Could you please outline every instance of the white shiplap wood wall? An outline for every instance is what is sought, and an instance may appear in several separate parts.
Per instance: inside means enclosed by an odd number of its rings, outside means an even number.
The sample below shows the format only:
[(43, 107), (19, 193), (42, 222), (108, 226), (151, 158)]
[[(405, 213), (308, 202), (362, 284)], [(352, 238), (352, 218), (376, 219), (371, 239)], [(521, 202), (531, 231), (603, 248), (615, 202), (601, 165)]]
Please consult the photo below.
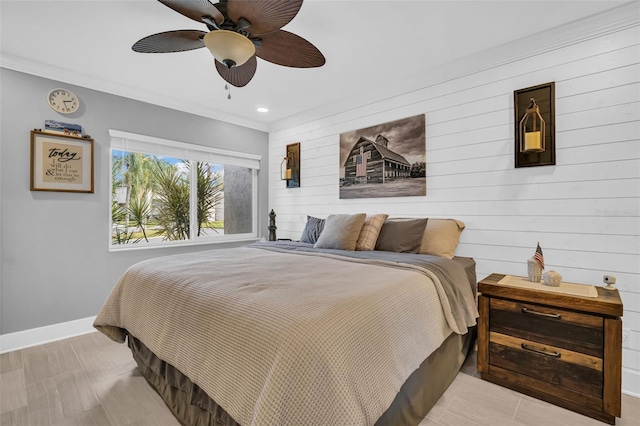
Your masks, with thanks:
[[(567, 281), (600, 285), (604, 274), (616, 275), (624, 306), (623, 327), (627, 336), (623, 351), (623, 391), (640, 396), (640, 34), (637, 4), (517, 43), (518, 47), (506, 46), (425, 74), (424, 80), (412, 89), (375, 100), (375, 94), (364, 94), (358, 105), (351, 100), (275, 124), (270, 134), (270, 205), (277, 213), (278, 238), (299, 238), (308, 214), (323, 217), (333, 213), (384, 212), (393, 216), (454, 217), (467, 223), (456, 254), (476, 259), (478, 279), (491, 273), (526, 274), (526, 263), (539, 240), (544, 252), (546, 269), (559, 271)], [(426, 114), (427, 156), (427, 197), (417, 197), (339, 200), (339, 133), (422, 113)], [(513, 90), (554, 81), (556, 90), (556, 166), (514, 169), (513, 116)], [(301, 142), (301, 189), (286, 189), (278, 174), (286, 143)], [(546, 40), (549, 47), (527, 57), (517, 57), (513, 52), (539, 45)], [(496, 58), (493, 64), (486, 64), (486, 58)]]

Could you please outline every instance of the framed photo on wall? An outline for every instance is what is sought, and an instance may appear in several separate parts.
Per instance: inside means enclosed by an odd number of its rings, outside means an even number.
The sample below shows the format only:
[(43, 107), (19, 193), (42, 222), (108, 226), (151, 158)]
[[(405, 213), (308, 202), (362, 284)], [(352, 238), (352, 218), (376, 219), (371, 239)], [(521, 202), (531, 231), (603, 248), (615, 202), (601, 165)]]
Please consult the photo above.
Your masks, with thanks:
[(93, 144), (93, 139), (73, 136), (52, 134), (34, 129), (31, 133), (30, 180), (30, 190), (35, 191), (49, 191), (94, 193)]
[(426, 196), (426, 118), (425, 113), (348, 132), (340, 133), (340, 170), (339, 199), (421, 196)]

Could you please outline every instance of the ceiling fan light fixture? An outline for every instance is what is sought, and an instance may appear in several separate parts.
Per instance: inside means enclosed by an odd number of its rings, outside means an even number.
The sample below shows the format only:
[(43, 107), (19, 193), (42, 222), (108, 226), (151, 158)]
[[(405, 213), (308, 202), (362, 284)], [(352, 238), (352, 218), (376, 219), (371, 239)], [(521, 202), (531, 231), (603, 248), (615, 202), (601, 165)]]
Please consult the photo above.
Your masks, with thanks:
[(150, 35), (137, 41), (132, 47), (135, 52), (146, 53), (164, 53), (188, 51), (207, 47), (215, 59), (213, 64), (218, 74), (229, 84), (236, 87), (244, 87), (251, 81), (256, 73), (258, 58), (277, 65), (295, 68), (306, 68), (319, 67), (325, 65), (325, 57), (312, 43), (297, 35), (281, 29), (296, 16), (304, 0), (220, 0), (215, 4), (208, 0), (181, 1), (177, 0), (159, 0), (159, 2), (185, 17), (206, 25), (207, 31), (193, 30), (181, 30), (167, 31)]
[(206, 34), (203, 39), (204, 43), (216, 60), (228, 66), (240, 66), (247, 62), (255, 53), (255, 47), (252, 41), (246, 37), (236, 32), (227, 30), (215, 30)]

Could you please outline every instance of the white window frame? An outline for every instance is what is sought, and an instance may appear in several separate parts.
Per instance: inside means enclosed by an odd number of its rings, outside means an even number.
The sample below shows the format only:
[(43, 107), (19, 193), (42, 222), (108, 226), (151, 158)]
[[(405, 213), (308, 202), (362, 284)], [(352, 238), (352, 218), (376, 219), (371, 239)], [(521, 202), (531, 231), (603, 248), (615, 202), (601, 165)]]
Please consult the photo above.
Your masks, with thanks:
[[(143, 250), (179, 246), (186, 246), (245, 241), (254, 241), (258, 239), (258, 172), (260, 168), (261, 155), (238, 152), (189, 143), (181, 142), (149, 136), (109, 129), (110, 141), (108, 174), (109, 188), (109, 222), (108, 231), (109, 251)], [(203, 236), (197, 236), (197, 209), (193, 208), (197, 203), (197, 186), (196, 167), (191, 167), (190, 186), (190, 236), (189, 240), (151, 242), (142, 244), (113, 244), (112, 237), (111, 197), (113, 192), (111, 174), (114, 150), (133, 152), (218, 164), (245, 167), (252, 170), (252, 233), (247, 233)]]

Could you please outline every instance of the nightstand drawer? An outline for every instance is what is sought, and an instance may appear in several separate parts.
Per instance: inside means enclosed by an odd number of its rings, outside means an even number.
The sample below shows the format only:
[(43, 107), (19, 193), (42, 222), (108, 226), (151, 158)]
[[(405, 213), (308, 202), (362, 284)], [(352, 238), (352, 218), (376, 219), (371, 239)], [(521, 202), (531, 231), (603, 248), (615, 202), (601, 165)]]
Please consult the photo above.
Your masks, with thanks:
[(576, 352), (551, 345), (539, 343), (491, 331), (489, 341), (489, 366), (497, 366), (507, 370), (527, 376), (587, 395), (598, 398), (602, 398), (603, 384), (603, 359), (596, 357)]
[(545, 345), (549, 345), (600, 358), (604, 357), (604, 327), (603, 317), (564, 310), (549, 306), (491, 298), (490, 303), (490, 322), (489, 331), (511, 336)]

